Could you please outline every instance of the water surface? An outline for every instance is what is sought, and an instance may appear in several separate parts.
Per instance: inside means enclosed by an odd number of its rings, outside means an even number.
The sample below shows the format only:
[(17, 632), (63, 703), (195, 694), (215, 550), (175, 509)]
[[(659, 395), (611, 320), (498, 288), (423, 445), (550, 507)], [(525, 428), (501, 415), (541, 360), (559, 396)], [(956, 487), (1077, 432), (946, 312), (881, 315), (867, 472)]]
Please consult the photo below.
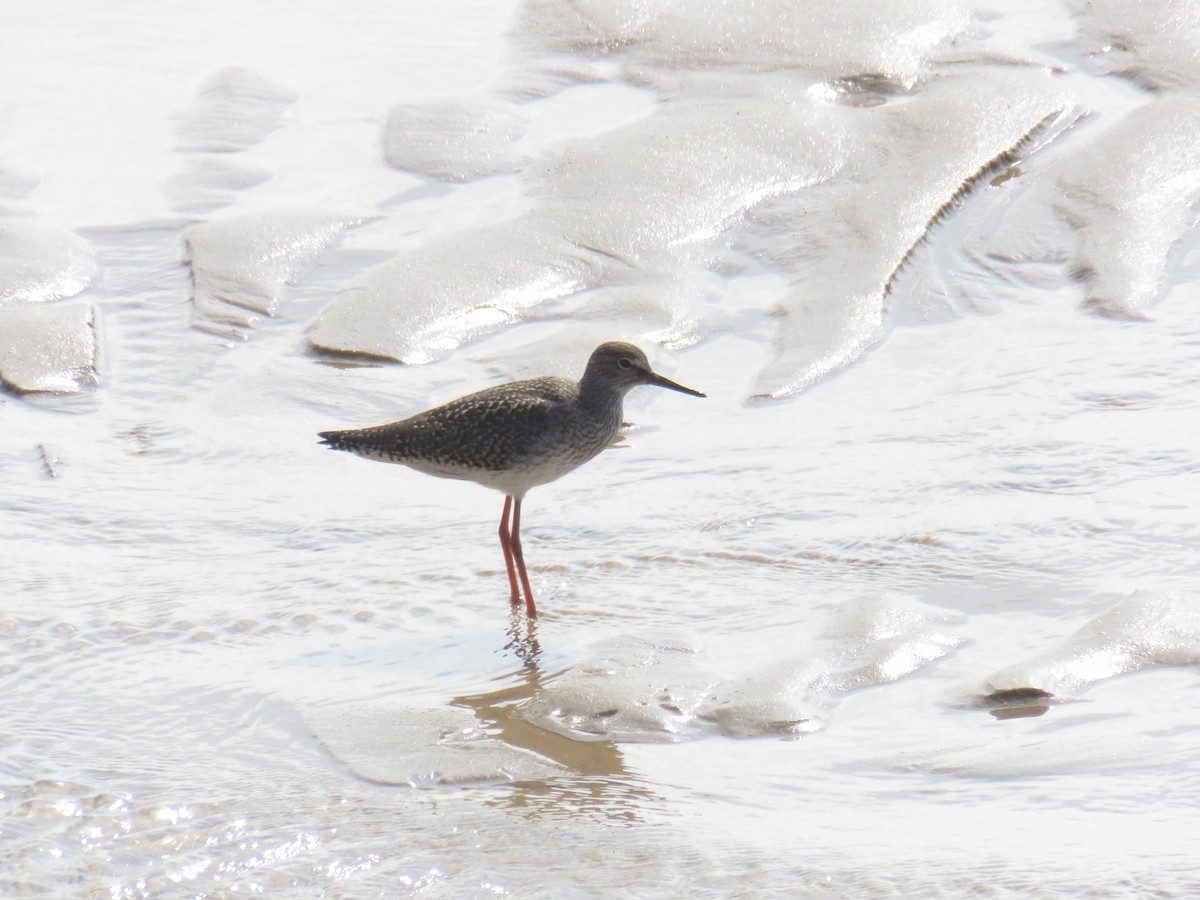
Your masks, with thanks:
[[(1197, 891), (1200, 508), (1200, 247), (1195, 234), (1198, 8), (1182, 1), (1144, 15), (1135, 4), (822, 4), (798, 21), (792, 5), (502, 4), (197, 7), (59, 2), (0, 13), (0, 352), (3, 494), (0, 498), (1, 886), (14, 896), (335, 896), (854, 895), (1188, 894)], [(629, 396), (627, 444), (526, 499), (523, 525), (540, 620), (511, 614), (495, 530), (503, 500), (481, 488), (327, 453), (315, 432), (391, 421), (487, 384), (543, 372), (576, 375), (598, 341), (636, 340), (665, 375), (709, 393), (705, 401), (644, 389)]]

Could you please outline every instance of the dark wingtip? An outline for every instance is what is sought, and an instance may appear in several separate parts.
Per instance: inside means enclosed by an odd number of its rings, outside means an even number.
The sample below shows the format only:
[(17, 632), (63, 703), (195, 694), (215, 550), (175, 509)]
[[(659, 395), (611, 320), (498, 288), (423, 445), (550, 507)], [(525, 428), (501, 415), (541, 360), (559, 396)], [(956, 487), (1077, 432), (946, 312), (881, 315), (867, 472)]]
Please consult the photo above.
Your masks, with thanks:
[(334, 446), (339, 443), (338, 439), (341, 433), (336, 431), (328, 431), (318, 433), (318, 437), (322, 440), (318, 441), (320, 445)]

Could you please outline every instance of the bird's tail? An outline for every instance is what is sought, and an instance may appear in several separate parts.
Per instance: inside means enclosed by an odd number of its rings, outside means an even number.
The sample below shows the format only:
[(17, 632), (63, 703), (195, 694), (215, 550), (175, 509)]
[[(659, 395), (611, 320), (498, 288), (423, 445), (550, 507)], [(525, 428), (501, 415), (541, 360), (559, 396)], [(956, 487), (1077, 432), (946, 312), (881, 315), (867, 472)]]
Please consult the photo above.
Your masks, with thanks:
[(352, 449), (352, 444), (347, 438), (354, 433), (350, 431), (325, 431), (318, 434), (321, 444), (336, 450), (348, 450)]

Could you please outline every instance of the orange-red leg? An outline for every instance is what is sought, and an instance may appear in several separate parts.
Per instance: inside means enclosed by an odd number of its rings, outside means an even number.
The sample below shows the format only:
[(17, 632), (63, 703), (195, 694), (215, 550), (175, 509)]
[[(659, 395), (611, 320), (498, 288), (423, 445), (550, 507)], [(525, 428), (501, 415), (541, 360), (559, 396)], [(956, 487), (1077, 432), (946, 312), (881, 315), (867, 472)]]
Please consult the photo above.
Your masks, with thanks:
[(526, 570), (520, 539), (520, 521), (521, 499), (515, 499), (513, 507), (511, 542), (511, 552), (516, 562), (521, 582), (525, 592), (527, 615), (532, 618), (537, 616), (536, 607)]
[(509, 531), (509, 517), (513, 502), (513, 498), (507, 495), (502, 515), (499, 531), (500, 542), (504, 553), (506, 568), (511, 590), (510, 601), (515, 607), (521, 600), (514, 563), (513, 546), (513, 540)]

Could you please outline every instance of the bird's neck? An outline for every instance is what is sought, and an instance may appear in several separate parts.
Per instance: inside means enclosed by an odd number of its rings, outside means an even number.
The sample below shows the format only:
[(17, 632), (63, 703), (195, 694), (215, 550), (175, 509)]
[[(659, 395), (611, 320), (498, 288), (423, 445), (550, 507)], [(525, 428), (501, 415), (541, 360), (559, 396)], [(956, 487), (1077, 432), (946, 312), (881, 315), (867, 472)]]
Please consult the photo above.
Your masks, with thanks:
[(599, 415), (613, 415), (620, 418), (622, 409), (624, 392), (612, 389), (611, 384), (597, 380), (591, 380), (586, 377), (579, 382), (579, 392), (581, 405)]

